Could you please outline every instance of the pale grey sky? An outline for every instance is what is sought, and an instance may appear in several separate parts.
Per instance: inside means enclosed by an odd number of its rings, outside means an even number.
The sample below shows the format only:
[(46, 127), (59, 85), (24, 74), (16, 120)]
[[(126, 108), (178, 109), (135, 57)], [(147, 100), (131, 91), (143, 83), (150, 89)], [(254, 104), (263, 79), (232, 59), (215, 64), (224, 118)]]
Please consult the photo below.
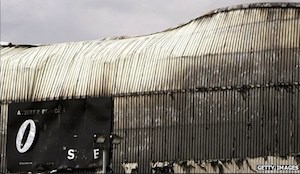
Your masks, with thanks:
[[(229, 0), (225, 1), (217, 0), (1, 0), (1, 41), (11, 42), (15, 44), (41, 44), (67, 42), (89, 40), (101, 39), (105, 37), (122, 36), (131, 36), (148, 34), (164, 30), (171, 27), (174, 27), (187, 22), (217, 8), (247, 3), (262, 2), (266, 2), (266, 0)], [(293, 0), (287, 1), (281, 0), (281, 2), (300, 2), (300, 0)], [(280, 2), (280, 1), (269, 0), (268, 2)]]

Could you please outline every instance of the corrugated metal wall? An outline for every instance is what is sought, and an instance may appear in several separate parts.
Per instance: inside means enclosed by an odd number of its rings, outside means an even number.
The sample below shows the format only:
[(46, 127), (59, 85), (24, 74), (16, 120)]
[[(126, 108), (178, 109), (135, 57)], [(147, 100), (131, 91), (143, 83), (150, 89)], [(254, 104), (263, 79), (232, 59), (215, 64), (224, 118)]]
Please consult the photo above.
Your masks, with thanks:
[(298, 4), (289, 5), (285, 4), (272, 6), (264, 4), (255, 7), (221, 11), (201, 17), (179, 27), (147, 36), (117, 40), (94, 41), (49, 45), (30, 48), (1, 47), (0, 89), (1, 93), (1, 138), (1, 171), (5, 172), (6, 161), (5, 146), (6, 136), (7, 106), (10, 101), (32, 101), (97, 96), (114, 96), (114, 132), (124, 137), (124, 141), (113, 150), (113, 170), (121, 172), (121, 162), (138, 162), (140, 172), (150, 172), (150, 161), (220, 160), (241, 159), (248, 157), (279, 156), (294, 156), (299, 153), (300, 99), (299, 93), (300, 75), (300, 9)]
[(125, 161), (130, 163), (138, 162), (141, 172), (150, 172), (150, 163), (159, 161), (178, 162), (192, 160), (221, 160), (226, 161), (232, 159), (242, 159), (260, 157), (266, 157), (271, 155), (284, 157), (291, 156), (295, 156), (300, 153), (300, 148), (299, 144), (300, 140), (300, 110), (299, 87), (294, 86), (278, 87), (274, 87), (250, 88), (243, 91), (235, 90), (221, 90), (201, 92), (193, 91), (174, 93), (168, 93), (139, 96), (128, 96), (115, 99), (115, 123), (114, 127), (115, 133), (124, 137), (124, 142), (113, 151), (114, 156), (113, 163), (114, 168), (118, 173), (122, 171), (121, 163)]

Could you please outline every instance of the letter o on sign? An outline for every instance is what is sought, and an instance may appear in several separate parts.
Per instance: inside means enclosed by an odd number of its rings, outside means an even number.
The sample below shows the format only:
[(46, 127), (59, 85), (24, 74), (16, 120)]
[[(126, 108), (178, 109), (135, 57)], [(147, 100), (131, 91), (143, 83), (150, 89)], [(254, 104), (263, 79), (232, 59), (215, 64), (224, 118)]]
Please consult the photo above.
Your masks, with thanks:
[[(30, 149), (34, 142), (36, 134), (36, 126), (33, 120), (32, 119), (28, 119), (21, 125), (18, 131), (16, 139), (16, 146), (17, 150), (21, 153), (25, 153), (26, 152)], [(28, 126), (30, 126), (29, 133), (27, 138), (23, 146), (22, 141), (22, 140), (24, 137), (25, 131)]]

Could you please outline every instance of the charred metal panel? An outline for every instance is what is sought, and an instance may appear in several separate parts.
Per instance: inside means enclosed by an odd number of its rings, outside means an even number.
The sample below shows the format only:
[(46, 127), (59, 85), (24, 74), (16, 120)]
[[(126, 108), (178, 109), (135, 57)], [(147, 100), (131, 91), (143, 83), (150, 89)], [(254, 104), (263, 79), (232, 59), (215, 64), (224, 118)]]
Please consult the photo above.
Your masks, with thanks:
[[(160, 94), (147, 96), (140, 96), (122, 97), (117, 99), (115, 105), (118, 105), (118, 110), (115, 110), (115, 121), (114, 129), (116, 133), (124, 136), (124, 141), (113, 152), (113, 166), (115, 170), (121, 172), (122, 170), (119, 166), (124, 162), (135, 162), (139, 161), (139, 172), (149, 172), (148, 164), (152, 161), (171, 161), (175, 162), (186, 161), (190, 159), (199, 160), (220, 160), (241, 159), (272, 156), (292, 156), (300, 153), (300, 148), (298, 145), (300, 141), (297, 130), (300, 127), (299, 116), (300, 109), (293, 106), (299, 103), (299, 87), (292, 87), (289, 89), (268, 87), (258, 89), (250, 89), (244, 92), (232, 90), (224, 91), (173, 93)], [(121, 114), (125, 110), (126, 114)]]
[[(0, 131), (1, 172), (6, 173), (6, 146), (8, 103), (14, 102), (71, 99), (104, 96), (114, 97), (114, 133), (124, 137), (123, 142), (113, 149), (113, 169), (118, 173), (123, 171), (121, 164), (126, 163), (138, 164), (140, 172), (151, 172), (150, 163), (160, 161), (186, 166), (185, 160), (211, 160), (208, 171), (222, 171), (217, 168), (220, 160), (235, 161), (246, 165), (245, 158), (255, 159), (251, 164), (257, 164), (263, 161), (263, 157), (272, 156), (275, 160), (279, 156), (288, 156), (293, 163), (299, 153), (300, 121), (299, 98), (300, 72), (300, 15), (299, 4), (266, 4), (244, 5), (215, 11), (181, 26), (158, 33), (132, 38), (108, 39), (74, 43), (55, 44), (35, 47), (1, 46), (0, 96), (1, 106)], [(239, 171), (234, 164), (232, 171)]]

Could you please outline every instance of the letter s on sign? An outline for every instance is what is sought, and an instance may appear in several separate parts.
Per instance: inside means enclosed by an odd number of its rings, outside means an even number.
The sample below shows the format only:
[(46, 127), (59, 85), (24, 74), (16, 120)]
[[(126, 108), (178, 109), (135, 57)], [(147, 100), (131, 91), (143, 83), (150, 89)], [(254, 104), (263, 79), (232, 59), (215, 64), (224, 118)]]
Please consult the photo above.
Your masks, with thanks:
[[(32, 119), (28, 119), (21, 125), (18, 131), (16, 139), (16, 146), (17, 150), (21, 153), (25, 153), (26, 152), (30, 149), (34, 142), (36, 134), (36, 126), (33, 120)], [(30, 126), (30, 128), (28, 136), (24, 144), (23, 146), (22, 144), (22, 140), (24, 137), (25, 131), (28, 126)]]

